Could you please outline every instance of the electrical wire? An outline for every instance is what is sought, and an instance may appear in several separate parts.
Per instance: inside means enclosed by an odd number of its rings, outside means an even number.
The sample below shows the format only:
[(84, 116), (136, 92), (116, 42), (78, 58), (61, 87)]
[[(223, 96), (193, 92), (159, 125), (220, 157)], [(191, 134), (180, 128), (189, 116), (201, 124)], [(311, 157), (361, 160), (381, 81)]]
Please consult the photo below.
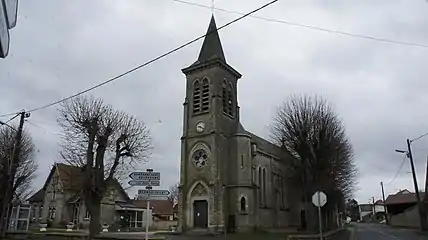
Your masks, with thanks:
[(7, 124), (8, 123), (20, 115), (20, 113), (18, 113), (13, 117), (8, 120), (9, 121), (3, 122), (3, 124)]
[(11, 116), (15, 114), (19, 114), (21, 112), (14, 112), (12, 113), (11, 113), (0, 115), (0, 118), (3, 117)]
[(46, 134), (50, 134), (62, 137), (63, 136), (64, 136), (63, 134), (56, 132), (49, 131), (40, 126), (32, 121), (31, 121), (27, 119), (25, 121), (31, 125), (37, 128), (41, 131)]
[[(265, 20), (266, 21), (279, 23), (294, 26), (301, 27), (324, 32), (347, 36), (352, 37), (359, 38), (381, 42), (388, 43), (403, 45), (407, 46), (424, 48), (428, 48), (428, 45), (416, 43), (401, 41), (384, 38), (376, 37), (360, 34), (336, 30), (325, 28), (304, 24), (299, 23), (276, 19), (263, 17), (253, 15), (249, 17), (257, 19)], [(204, 8), (208, 8), (212, 9), (213, 7), (205, 5), (187, 1), (181, 0), (170, 0), (172, 1), (193, 6)], [(214, 9), (223, 12), (242, 15), (242, 12), (234, 11), (214, 7)]]
[[(86, 93), (109, 83), (119, 79), (150, 64), (159, 60), (177, 51), (194, 43), (210, 34), (212, 32), (207, 32), (209, 33), (204, 34), (173, 49), (167, 52), (144, 63), (128, 70), (118, 75), (91, 87), (79, 92), (72, 95), (53, 102), (30, 110), (25, 112), (33, 112), (41, 110), (58, 104), (78, 96)], [(216, 29), (217, 31), (222, 29), (232, 24), (237, 22), (242, 19), (271, 5), (279, 1), (280, 0), (272, 0), (266, 4), (239, 17), (221, 26)], [(9, 115), (13, 114), (6, 114), (4, 115), (0, 115), (0, 117)]]
[(416, 141), (428, 135), (428, 133), (426, 133), (414, 139), (410, 140), (412, 142)]
[(393, 183), (398, 176), (404, 164), (405, 160), (407, 156), (406, 154), (403, 158), (403, 159), (400, 165), (398, 170), (395, 175), (393, 179), (388, 183), (385, 185), (389, 185)]

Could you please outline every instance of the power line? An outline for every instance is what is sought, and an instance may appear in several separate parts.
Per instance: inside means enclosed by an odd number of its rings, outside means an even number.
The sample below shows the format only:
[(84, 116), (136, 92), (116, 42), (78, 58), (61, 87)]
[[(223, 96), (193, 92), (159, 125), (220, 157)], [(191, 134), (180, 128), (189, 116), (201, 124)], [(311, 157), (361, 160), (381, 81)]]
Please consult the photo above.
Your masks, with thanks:
[[(428, 48), (428, 45), (425, 45), (417, 43), (407, 42), (390, 39), (370, 36), (368, 35), (359, 34), (324, 28), (310, 25), (287, 21), (270, 18), (261, 17), (252, 15), (250, 17), (267, 21), (279, 23), (294, 26), (306, 28), (319, 31), (341, 35), (375, 41), (395, 44), (404, 45), (413, 47)], [(212, 8), (211, 6), (190, 2), (182, 0), (170, 0), (172, 1), (203, 8)], [(233, 11), (215, 7), (214, 9), (223, 12), (237, 14), (241, 15), (245, 13)]]
[(393, 179), (388, 183), (385, 185), (389, 185), (393, 183), (399, 174), (404, 164), (405, 160), (407, 156), (408, 155), (404, 155), (403, 159), (398, 170), (395, 175)]
[(17, 113), (17, 114), (5, 122), (3, 122), (3, 124), (7, 124), (8, 123), (20, 115), (20, 113)]
[(62, 137), (65, 135), (62, 134), (57, 132), (49, 131), (40, 126), (32, 121), (31, 121), (27, 119), (26, 118), (26, 122), (33, 126), (37, 128), (41, 131), (46, 134), (50, 134), (55, 135)]
[(416, 138), (411, 140), (411, 142), (417, 141), (418, 140), (428, 135), (428, 133), (426, 133)]
[[(33, 112), (47, 108), (68, 100), (88, 92), (107, 84), (123, 77), (150, 64), (167, 56), (185, 47), (194, 43), (210, 34), (211, 32), (205, 34), (196, 38), (165, 53), (146, 62), (122, 73), (105, 81), (94, 86), (84, 90), (65, 98), (63, 98), (52, 103), (35, 108), (26, 112)], [(240, 20), (271, 5), (279, 1), (280, 0), (273, 0), (268, 3), (235, 19), (232, 21), (227, 23), (216, 29), (217, 31), (222, 29)], [(4, 115), (0, 115), (0, 117), (9, 115), (13, 114), (6, 114)]]
[(20, 114), (20, 112), (13, 112), (15, 113), (11, 113), (0, 115), (0, 117), (4, 117), (11, 116), (16, 114)]

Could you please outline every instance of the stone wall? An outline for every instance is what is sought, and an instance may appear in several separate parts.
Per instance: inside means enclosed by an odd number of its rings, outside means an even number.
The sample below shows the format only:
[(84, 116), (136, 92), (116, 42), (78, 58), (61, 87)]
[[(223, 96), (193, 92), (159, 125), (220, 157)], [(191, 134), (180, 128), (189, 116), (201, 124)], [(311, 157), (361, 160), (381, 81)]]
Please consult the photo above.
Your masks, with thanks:
[(414, 206), (414, 207), (400, 214), (394, 215), (390, 217), (390, 225), (393, 226), (403, 227), (418, 228), (420, 227), (420, 220), (417, 206)]
[(176, 226), (177, 226), (177, 221), (154, 221), (153, 228), (157, 230), (171, 230), (171, 227)]

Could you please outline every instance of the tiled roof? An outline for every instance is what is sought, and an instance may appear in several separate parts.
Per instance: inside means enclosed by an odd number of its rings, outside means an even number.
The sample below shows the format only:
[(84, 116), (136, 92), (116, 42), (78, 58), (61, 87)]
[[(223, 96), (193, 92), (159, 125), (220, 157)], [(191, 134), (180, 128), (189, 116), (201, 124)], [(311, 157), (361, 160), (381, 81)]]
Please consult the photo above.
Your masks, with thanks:
[[(401, 191), (396, 194), (392, 195), (389, 195), (386, 200), (386, 204), (389, 205), (398, 204), (415, 203), (417, 202), (415, 193), (409, 193)], [(424, 192), (420, 192), (421, 199), (423, 197), (425, 193)]]
[(84, 180), (84, 169), (80, 167), (63, 164), (64, 163), (60, 163), (56, 165), (59, 176), (60, 181), (65, 191), (66, 190), (77, 191), (82, 189), (83, 188)]
[[(165, 215), (172, 215), (173, 213), (173, 204), (168, 200), (151, 200), (150, 203), (150, 208), (152, 208), (154, 214)], [(139, 208), (146, 208), (147, 206), (147, 201), (145, 200), (132, 200), (133, 205), (134, 205)]]

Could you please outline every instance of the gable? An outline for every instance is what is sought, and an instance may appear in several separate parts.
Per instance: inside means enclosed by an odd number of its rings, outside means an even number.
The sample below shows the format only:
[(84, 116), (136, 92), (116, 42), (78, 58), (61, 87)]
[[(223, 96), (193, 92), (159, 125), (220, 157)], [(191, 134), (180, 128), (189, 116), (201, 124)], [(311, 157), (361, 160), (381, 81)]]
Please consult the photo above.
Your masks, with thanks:
[(61, 179), (60, 181), (59, 175), (57, 169), (57, 164), (54, 164), (48, 176), (42, 189), (40, 190), (43, 190), (45, 192), (50, 191), (53, 187), (57, 188), (54, 190), (62, 190)]
[(116, 201), (125, 202), (130, 200), (129, 196), (118, 181), (117, 179), (113, 179), (107, 182), (107, 189), (104, 196), (105, 200)]

